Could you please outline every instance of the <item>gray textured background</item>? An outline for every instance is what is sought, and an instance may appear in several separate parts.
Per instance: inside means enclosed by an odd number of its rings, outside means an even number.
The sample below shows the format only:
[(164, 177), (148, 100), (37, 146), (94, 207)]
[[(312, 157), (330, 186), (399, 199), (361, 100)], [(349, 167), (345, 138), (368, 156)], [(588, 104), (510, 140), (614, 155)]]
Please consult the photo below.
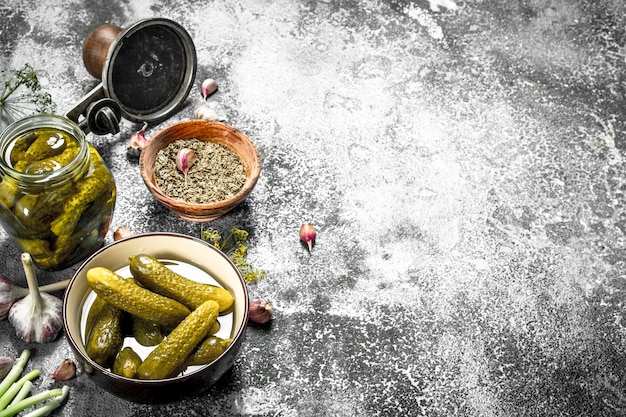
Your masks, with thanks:
[[(626, 6), (621, 0), (219, 1), (59, 1), (0, 0), (0, 70), (33, 63), (61, 113), (72, 106), (97, 83), (83, 68), (81, 44), (95, 27), (108, 22), (124, 27), (146, 17), (165, 16), (182, 24), (192, 35), (198, 55), (198, 78), (184, 108), (172, 118), (148, 128), (147, 136), (176, 121), (189, 119), (202, 101), (198, 86), (206, 76), (218, 80), (220, 90), (209, 100), (231, 124), (248, 134), (259, 147), (264, 162), (259, 183), (243, 206), (211, 225), (218, 228), (243, 227), (251, 232), (249, 261), (268, 272), (266, 280), (250, 286), (251, 297), (272, 299), (276, 308), (272, 329), (248, 328), (246, 341), (231, 373), (206, 393), (158, 407), (130, 403), (99, 391), (84, 373), (70, 382), (71, 396), (57, 415), (130, 416), (617, 416), (626, 414), (625, 254), (626, 250), (624, 100), (626, 52)], [(137, 232), (172, 231), (199, 236), (201, 226), (179, 220), (156, 203), (141, 182), (136, 159), (127, 157), (124, 144), (139, 125), (125, 121), (118, 136), (90, 136), (115, 176), (119, 195), (112, 228), (123, 225)], [(0, 323), (0, 355), (15, 354), (25, 347), (34, 348), (30, 365), (50, 373), (70, 352), (64, 336), (50, 345), (24, 346), (6, 321)], [(1, 233), (0, 272), (25, 285), (18, 252)], [(311, 256), (298, 239), (298, 228), (306, 220), (318, 227), (318, 241)], [(57, 273), (39, 273), (42, 283), (70, 277), (76, 267)]]

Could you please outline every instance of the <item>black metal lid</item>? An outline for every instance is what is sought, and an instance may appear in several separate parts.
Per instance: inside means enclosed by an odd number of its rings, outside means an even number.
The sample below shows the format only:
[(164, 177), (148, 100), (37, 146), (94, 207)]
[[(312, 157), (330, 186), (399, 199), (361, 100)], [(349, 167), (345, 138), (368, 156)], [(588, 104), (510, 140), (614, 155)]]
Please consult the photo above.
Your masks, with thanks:
[(192, 39), (183, 27), (174, 21), (163, 18), (152, 18), (139, 21), (124, 30), (118, 35), (109, 48), (103, 69), (102, 79), (105, 94), (119, 104), (124, 118), (134, 121), (159, 121), (168, 117), (184, 102), (194, 82), (197, 65), (196, 51)]

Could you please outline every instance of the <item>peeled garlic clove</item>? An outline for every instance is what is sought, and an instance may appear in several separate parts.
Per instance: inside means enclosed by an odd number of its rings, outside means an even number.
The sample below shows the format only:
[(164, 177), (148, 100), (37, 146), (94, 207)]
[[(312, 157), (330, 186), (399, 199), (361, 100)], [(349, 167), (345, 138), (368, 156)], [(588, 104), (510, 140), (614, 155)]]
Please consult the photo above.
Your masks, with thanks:
[(132, 134), (127, 144), (127, 153), (134, 156), (139, 156), (145, 147), (147, 143), (145, 136), (145, 131), (148, 125), (144, 123), (143, 127), (138, 131)]
[(213, 79), (208, 78), (204, 80), (201, 86), (201, 92), (204, 99), (205, 99), (216, 91), (217, 91), (218, 87), (217, 82)]
[(15, 358), (11, 358), (4, 356), (0, 356), (0, 380), (6, 376), (10, 371), (12, 368), (14, 364), (16, 359)]
[(179, 170), (186, 176), (189, 170), (193, 165), (196, 161), (197, 158), (194, 150), (187, 148), (182, 148), (177, 152), (175, 160), (176, 160), (176, 165)]
[(71, 359), (65, 359), (57, 368), (51, 376), (51, 378), (57, 381), (66, 381), (73, 378), (76, 374), (76, 366)]
[(264, 324), (270, 321), (272, 317), (273, 308), (271, 302), (269, 301), (255, 300), (257, 301), (251, 301), (249, 305), (249, 312), (248, 319), (252, 322), (259, 324)]
[(195, 119), (197, 119), (209, 121), (215, 121), (219, 120), (219, 117), (216, 111), (212, 108), (207, 105), (202, 105), (195, 110), (194, 115)]
[(317, 234), (315, 229), (311, 223), (305, 223), (301, 225), (299, 233), (301, 240), (307, 243), (309, 252), (311, 252), (313, 243), (315, 239)]

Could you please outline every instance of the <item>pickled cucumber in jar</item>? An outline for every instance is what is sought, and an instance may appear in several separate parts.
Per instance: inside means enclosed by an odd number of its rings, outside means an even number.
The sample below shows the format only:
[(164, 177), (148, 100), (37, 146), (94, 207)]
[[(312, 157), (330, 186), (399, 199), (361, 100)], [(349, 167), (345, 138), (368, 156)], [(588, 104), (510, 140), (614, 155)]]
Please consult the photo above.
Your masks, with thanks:
[(70, 120), (59, 116), (38, 116), (26, 118), (8, 127), (0, 137), (0, 145), (3, 157), (0, 161), (0, 210), (2, 225), (17, 246), (22, 250), (30, 253), (37, 265), (44, 269), (55, 270), (67, 267), (91, 254), (103, 244), (114, 208), (116, 194), (115, 181), (95, 147), (87, 142), (81, 129)]

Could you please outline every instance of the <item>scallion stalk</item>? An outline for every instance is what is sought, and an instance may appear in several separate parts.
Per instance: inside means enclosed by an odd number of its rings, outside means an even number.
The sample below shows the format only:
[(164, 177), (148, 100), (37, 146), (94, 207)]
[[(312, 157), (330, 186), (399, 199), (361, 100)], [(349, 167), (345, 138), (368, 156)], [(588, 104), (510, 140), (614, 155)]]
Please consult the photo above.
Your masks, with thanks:
[(23, 371), (24, 367), (30, 356), (30, 350), (24, 350), (19, 357), (15, 362), (12, 367), (10, 371), (2, 381), (0, 384), (0, 397), (4, 395), (14, 382), (18, 380)]
[(24, 417), (39, 417), (46, 416), (55, 409), (59, 407), (63, 402), (69, 393), (69, 386), (64, 386), (60, 389), (62, 390), (62, 394), (53, 398), (45, 404), (38, 408), (23, 416)]
[(13, 400), (10, 405), (12, 405), (23, 399), (27, 397), (31, 390), (33, 385), (31, 381), (27, 380), (28, 381), (25, 381), (23, 385), (17, 394), (13, 399)]
[(26, 381), (30, 381), (40, 375), (40, 370), (36, 369), (29, 372), (10, 386), (0, 398), (0, 410), (4, 410), (7, 406), (19, 392)]
[(61, 397), (63, 394), (63, 390), (60, 388), (54, 388), (28, 397), (20, 401), (15, 404), (11, 405), (2, 411), (0, 411), (0, 417), (12, 417), (23, 410), (46, 400), (52, 399), (56, 397)]

